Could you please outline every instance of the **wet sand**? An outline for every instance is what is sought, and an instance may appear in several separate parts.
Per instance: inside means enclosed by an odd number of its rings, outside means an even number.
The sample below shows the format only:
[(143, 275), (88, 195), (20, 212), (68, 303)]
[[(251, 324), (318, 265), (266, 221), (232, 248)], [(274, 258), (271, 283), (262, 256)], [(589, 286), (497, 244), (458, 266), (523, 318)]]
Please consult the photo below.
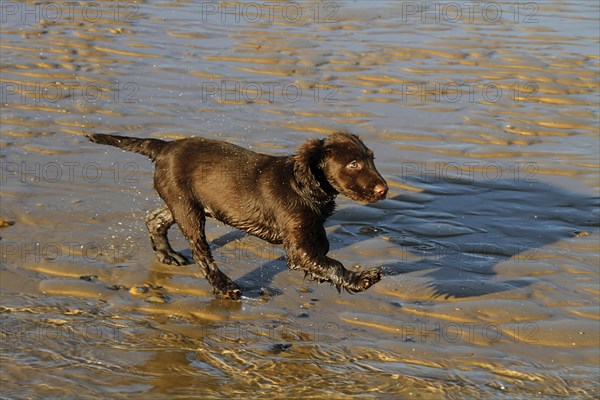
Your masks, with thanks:
[[(1, 394), (7, 398), (193, 398), (509, 398), (594, 398), (598, 396), (600, 322), (598, 132), (598, 6), (595, 2), (487, 3), (488, 9), (458, 10), (449, 2), (428, 13), (416, 2), (350, 1), (312, 3), (160, 2), (116, 3), (99, 1), (94, 8), (57, 9), (56, 3), (3, 3), (2, 25), (1, 208)], [(212, 221), (206, 229), (217, 263), (246, 290), (242, 302), (216, 301), (196, 266), (168, 267), (155, 260), (142, 218), (161, 204), (152, 188), (152, 164), (141, 156), (91, 144), (82, 138), (82, 131), (175, 139), (194, 135), (223, 139), (259, 151), (275, 154), (291, 153), (300, 142), (342, 128), (357, 132), (376, 153), (376, 164), (390, 185), (388, 200), (365, 207), (340, 197), (338, 210), (326, 225), (334, 256), (350, 268), (383, 266), (385, 279), (364, 294), (339, 294), (331, 286), (304, 281), (302, 273), (287, 270), (281, 249)], [(189, 248), (176, 227), (170, 232), (174, 247), (189, 255)]]

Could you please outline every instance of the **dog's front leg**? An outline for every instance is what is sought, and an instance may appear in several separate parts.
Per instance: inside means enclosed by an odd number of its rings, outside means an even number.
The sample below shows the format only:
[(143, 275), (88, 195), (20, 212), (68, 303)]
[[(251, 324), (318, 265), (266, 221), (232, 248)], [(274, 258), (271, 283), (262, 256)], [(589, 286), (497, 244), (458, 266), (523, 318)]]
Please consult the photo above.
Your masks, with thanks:
[(284, 245), (287, 255), (288, 266), (292, 269), (301, 269), (312, 279), (321, 282), (329, 282), (335, 286), (339, 292), (342, 288), (351, 293), (364, 291), (381, 280), (382, 274), (381, 269), (377, 268), (359, 272), (350, 271), (345, 268), (342, 263), (325, 255), (328, 248), (328, 243), (326, 238), (324, 229), (322, 227), (308, 232), (299, 229), (293, 234), (288, 234)]

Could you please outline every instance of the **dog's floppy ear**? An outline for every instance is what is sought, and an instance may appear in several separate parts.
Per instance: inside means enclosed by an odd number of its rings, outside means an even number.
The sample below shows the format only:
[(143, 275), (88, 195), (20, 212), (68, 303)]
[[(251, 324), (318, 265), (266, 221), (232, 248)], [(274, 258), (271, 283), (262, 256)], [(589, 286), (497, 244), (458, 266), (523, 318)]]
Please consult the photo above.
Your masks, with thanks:
[(318, 173), (319, 169), (324, 157), (324, 141), (320, 139), (312, 139), (299, 146), (295, 155), (293, 156), (294, 160), (294, 171), (297, 181), (305, 188), (314, 188), (319, 186), (319, 183), (315, 174)]

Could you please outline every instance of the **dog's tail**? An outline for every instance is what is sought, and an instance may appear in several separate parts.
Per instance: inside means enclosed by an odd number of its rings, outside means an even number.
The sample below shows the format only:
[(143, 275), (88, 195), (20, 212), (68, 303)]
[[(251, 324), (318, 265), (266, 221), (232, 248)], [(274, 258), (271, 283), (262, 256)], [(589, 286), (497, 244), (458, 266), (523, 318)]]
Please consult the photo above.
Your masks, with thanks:
[(118, 136), (106, 134), (93, 134), (84, 132), (84, 136), (94, 143), (109, 145), (148, 156), (150, 159), (154, 160), (158, 154), (168, 142), (158, 139), (148, 138), (142, 139), (124, 136)]

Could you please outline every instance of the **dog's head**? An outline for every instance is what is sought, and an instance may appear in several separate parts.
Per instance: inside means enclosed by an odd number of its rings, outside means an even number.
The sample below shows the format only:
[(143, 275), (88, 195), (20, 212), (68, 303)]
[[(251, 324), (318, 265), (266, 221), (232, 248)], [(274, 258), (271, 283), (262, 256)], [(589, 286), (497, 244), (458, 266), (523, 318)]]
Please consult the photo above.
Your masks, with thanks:
[(375, 167), (373, 153), (356, 135), (345, 132), (335, 132), (323, 140), (314, 139), (305, 143), (299, 147), (295, 159), (297, 170), (313, 174), (322, 185), (330, 185), (323, 190), (328, 191), (333, 190), (348, 197), (353, 200), (363, 203), (373, 203), (385, 198), (388, 190), (388, 186)]

